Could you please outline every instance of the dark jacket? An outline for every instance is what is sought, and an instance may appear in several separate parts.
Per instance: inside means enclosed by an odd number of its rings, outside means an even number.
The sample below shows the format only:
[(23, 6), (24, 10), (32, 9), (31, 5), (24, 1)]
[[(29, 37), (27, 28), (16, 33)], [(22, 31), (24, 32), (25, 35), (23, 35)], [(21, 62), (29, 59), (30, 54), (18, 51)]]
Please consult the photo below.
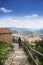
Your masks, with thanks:
[(18, 41), (18, 43), (22, 44), (21, 43), (21, 38), (19, 38)]

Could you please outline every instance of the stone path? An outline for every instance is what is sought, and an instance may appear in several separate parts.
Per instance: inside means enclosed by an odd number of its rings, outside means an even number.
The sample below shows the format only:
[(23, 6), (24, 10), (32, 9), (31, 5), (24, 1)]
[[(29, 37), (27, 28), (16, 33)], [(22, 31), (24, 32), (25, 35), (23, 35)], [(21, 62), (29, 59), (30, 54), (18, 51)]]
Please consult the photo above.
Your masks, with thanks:
[(14, 51), (10, 53), (7, 59), (8, 60), (6, 60), (4, 65), (30, 65), (27, 59), (27, 57), (25, 53), (22, 48), (20, 50), (18, 44), (14, 44), (15, 46)]

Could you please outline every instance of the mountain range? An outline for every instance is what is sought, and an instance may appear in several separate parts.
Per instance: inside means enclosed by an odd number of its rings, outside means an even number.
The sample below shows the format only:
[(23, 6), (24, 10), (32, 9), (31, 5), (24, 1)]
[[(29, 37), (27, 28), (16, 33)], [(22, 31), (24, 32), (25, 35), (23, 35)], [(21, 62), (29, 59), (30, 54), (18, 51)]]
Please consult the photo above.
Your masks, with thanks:
[(33, 29), (21, 28), (10, 28), (13, 34), (18, 33), (27, 34), (31, 35), (36, 34), (43, 34), (43, 29)]

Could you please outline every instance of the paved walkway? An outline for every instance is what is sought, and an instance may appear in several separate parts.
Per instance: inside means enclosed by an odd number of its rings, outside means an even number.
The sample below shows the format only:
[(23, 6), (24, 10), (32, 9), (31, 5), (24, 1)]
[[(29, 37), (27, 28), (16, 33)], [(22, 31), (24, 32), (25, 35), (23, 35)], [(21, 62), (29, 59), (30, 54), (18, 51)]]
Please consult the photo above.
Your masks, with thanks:
[(8, 60), (6, 60), (4, 65), (30, 65), (27, 59), (27, 57), (25, 53), (22, 48), (20, 50), (18, 44), (14, 44), (15, 46), (14, 51), (10, 53), (7, 59)]

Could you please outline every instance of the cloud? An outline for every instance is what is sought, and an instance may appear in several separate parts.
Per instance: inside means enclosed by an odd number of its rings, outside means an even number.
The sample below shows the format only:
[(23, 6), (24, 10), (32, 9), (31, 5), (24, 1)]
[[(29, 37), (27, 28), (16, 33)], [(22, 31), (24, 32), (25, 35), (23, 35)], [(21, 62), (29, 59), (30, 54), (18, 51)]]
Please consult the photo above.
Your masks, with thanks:
[(0, 27), (21, 27), (22, 25), (20, 21), (20, 20), (15, 19), (11, 18), (3, 18), (1, 19), (0, 20)]
[[(0, 27), (12, 27), (25, 28), (31, 28), (32, 29), (37, 28), (35, 29), (43, 28), (43, 17), (39, 17), (39, 16), (35, 18), (30, 19), (32, 18), (25, 18), (24, 20), (24, 17), (17, 18), (15, 19), (11, 17), (5, 18), (1, 18), (0, 21)], [(33, 16), (32, 14), (31, 16)], [(36, 16), (35, 14), (34, 16)]]
[(35, 18), (39, 16), (36, 14), (34, 14), (30, 16), (25, 16), (25, 18)]
[(13, 10), (9, 10), (3, 7), (2, 8), (1, 6), (0, 11), (7, 13), (13, 12), (11, 11)]

